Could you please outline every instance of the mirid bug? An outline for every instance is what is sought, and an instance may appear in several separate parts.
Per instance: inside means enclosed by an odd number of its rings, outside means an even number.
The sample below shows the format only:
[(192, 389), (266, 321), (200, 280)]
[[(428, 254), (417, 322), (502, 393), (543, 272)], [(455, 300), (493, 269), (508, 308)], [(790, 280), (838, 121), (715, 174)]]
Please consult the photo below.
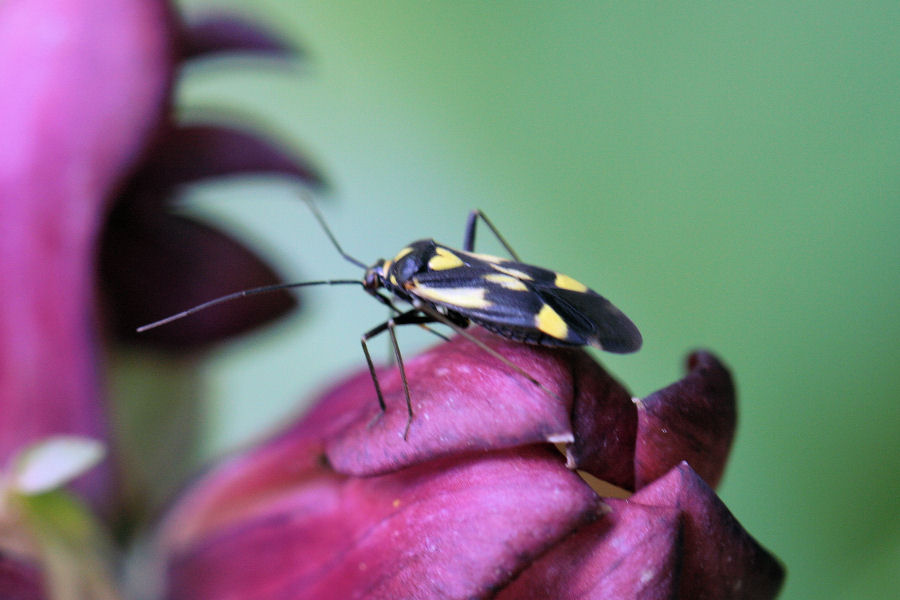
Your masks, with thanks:
[[(314, 203), (304, 198), (326, 235), (343, 258), (364, 270), (363, 279), (332, 279), (263, 286), (223, 296), (139, 328), (139, 332), (160, 326), (223, 302), (242, 297), (283, 289), (319, 285), (358, 285), (391, 310), (394, 316), (363, 334), (361, 344), (382, 413), (387, 409), (367, 341), (388, 330), (394, 356), (397, 362), (409, 416), (403, 436), (407, 438), (413, 417), (409, 388), (395, 331), (396, 326), (418, 324), (443, 337), (426, 326), (433, 323), (445, 324), (524, 376), (551, 395), (556, 396), (527, 373), (464, 330), (472, 323), (508, 340), (547, 346), (572, 347), (591, 346), (614, 353), (627, 353), (637, 351), (642, 343), (641, 334), (631, 320), (606, 299), (575, 279), (561, 273), (521, 262), (518, 256), (487, 217), (477, 209), (468, 215), (462, 252), (428, 239), (416, 241), (403, 248), (391, 260), (380, 259), (369, 267), (343, 250)], [(478, 219), (486, 224), (512, 258), (508, 259), (473, 252)], [(398, 308), (394, 301), (401, 301), (412, 306), (407, 311)]]

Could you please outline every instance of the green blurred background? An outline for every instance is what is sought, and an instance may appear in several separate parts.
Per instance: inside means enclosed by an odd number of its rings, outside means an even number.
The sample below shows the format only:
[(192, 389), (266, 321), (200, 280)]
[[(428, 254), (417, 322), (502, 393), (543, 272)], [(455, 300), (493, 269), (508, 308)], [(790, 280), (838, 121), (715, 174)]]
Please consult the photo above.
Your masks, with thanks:
[[(484, 209), (524, 259), (575, 275), (611, 299), (641, 327), (646, 345), (638, 355), (599, 357), (637, 395), (644, 395), (680, 377), (684, 355), (696, 346), (713, 349), (732, 367), (740, 390), (740, 427), (721, 496), (744, 526), (788, 565), (784, 598), (900, 598), (900, 409), (898, 405), (900, 258), (900, 2), (625, 3), (192, 1), (182, 3), (189, 9), (230, 6), (272, 27), (305, 49), (300, 66), (241, 69), (212, 64), (187, 71), (181, 96), (187, 110), (230, 106), (254, 115), (294, 150), (313, 158), (332, 184), (320, 205), (348, 251), (366, 262), (393, 254), (408, 241), (426, 236), (459, 246), (468, 209)], [(354, 290), (320, 288), (304, 294), (305, 311), (213, 353), (202, 369), (208, 400), (202, 451), (207, 458), (258, 438), (300, 408), (315, 390), (363, 364), (357, 336), (384, 317), (383, 308)], [(290, 280), (360, 274), (340, 259), (284, 182), (242, 180), (204, 187), (188, 197), (189, 210), (215, 220), (267, 255)], [(400, 341), (409, 353), (433, 341), (404, 331)], [(481, 249), (495, 251), (486, 234)]]

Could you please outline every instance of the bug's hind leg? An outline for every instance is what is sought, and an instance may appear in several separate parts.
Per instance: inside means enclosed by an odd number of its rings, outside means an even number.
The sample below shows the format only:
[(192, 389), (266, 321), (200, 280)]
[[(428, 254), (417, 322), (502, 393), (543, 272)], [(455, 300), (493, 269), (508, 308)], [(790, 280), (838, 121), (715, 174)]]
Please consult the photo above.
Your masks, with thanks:
[(534, 377), (519, 366), (515, 364), (466, 330), (464, 325), (440, 313), (430, 306), (420, 301), (415, 301), (414, 306), (425, 315), (431, 317), (434, 321), (443, 323), (450, 327), (458, 334), (473, 343), (481, 349), (522, 375), (532, 383), (549, 395), (561, 402), (563, 402), (562, 398), (545, 386)]
[(475, 209), (469, 213), (467, 220), (466, 228), (463, 246), (463, 250), (467, 252), (473, 252), (474, 250), (476, 227), (478, 218), (481, 218), (515, 261), (521, 262), (520, 258), (507, 242), (497, 229), (481, 210)]
[(377, 373), (367, 345), (368, 340), (388, 330), (393, 351), (393, 356), (397, 362), (407, 407), (408, 417), (402, 439), (407, 440), (413, 417), (408, 381), (403, 361), (395, 331), (396, 326), (413, 324), (424, 325), (435, 322), (433, 317), (423, 314), (418, 309), (414, 309), (403, 313), (377, 326), (361, 336), (361, 343), (379, 403), (380, 411), (368, 425), (371, 426), (380, 419), (386, 410), (386, 406)]

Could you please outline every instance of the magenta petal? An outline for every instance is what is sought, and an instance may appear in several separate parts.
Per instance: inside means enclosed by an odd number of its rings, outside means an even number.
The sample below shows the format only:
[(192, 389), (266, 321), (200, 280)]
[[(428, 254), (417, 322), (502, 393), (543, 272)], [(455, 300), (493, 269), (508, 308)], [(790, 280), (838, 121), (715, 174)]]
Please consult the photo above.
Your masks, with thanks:
[(768, 599), (776, 596), (785, 575), (782, 566), (743, 529), (709, 487), (686, 463), (682, 463), (663, 478), (647, 486), (627, 500), (606, 499), (610, 512), (599, 521), (586, 526), (541, 557), (498, 596), (498, 600), (522, 600), (542, 598), (592, 599), (623, 598), (714, 600)]
[(330, 462), (339, 472), (357, 475), (382, 473), (434, 458), (458, 453), (511, 447), (551, 441), (568, 442), (573, 437), (569, 415), (571, 408), (571, 354), (507, 341), (478, 329), (473, 334), (540, 382), (556, 396), (551, 395), (465, 338), (457, 337), (405, 362), (414, 414), (407, 441), (402, 438), (408, 420), (406, 405), (398, 369), (383, 370), (378, 375), (388, 410), (379, 418), (379, 407), (374, 389), (370, 384), (349, 426), (328, 441), (327, 450)]
[[(329, 439), (326, 447), (329, 459), (339, 472), (356, 475), (381, 473), (445, 455), (491, 449), (499, 449), (544, 442), (574, 444), (569, 453), (569, 467), (587, 470), (618, 485), (629, 486), (632, 480), (635, 412), (629, 396), (599, 365), (581, 351), (552, 349), (508, 341), (476, 327), (471, 333), (543, 384), (549, 393), (463, 337), (455, 338), (405, 362), (414, 415), (407, 440), (402, 438), (407, 422), (407, 412), (398, 369), (378, 373), (388, 410), (380, 416), (375, 390), (370, 385), (349, 426)], [(573, 387), (576, 395), (573, 409)]]
[(685, 463), (681, 463), (662, 478), (642, 489), (629, 499), (630, 503), (652, 506), (677, 507), (683, 513), (683, 550), (680, 598), (705, 599), (764, 599), (776, 597), (784, 578), (784, 569), (777, 559), (762, 547), (738, 522), (709, 486)]
[(178, 185), (212, 177), (246, 174), (278, 174), (295, 177), (309, 184), (321, 184), (322, 180), (315, 168), (296, 155), (255, 133), (233, 126), (200, 124), (175, 127), (169, 132), (158, 146), (141, 172), (136, 175), (136, 181), (125, 196), (156, 190), (166, 191)]
[(695, 352), (689, 356), (687, 362), (688, 374), (681, 380), (652, 394), (638, 402), (638, 430), (635, 454), (636, 490), (660, 477), (683, 460), (688, 462), (705, 481), (715, 488), (721, 478), (731, 446), (736, 426), (736, 398), (734, 385), (730, 373), (714, 355), (706, 352)]
[[(231, 522), (220, 521), (216, 527), (171, 545), (169, 598), (198, 600), (221, 598), (265, 600), (279, 598), (391, 598), (482, 597), (505, 583), (511, 576), (577, 526), (593, 518), (597, 499), (576, 475), (565, 469), (553, 451), (535, 447), (512, 453), (483, 454), (476, 457), (447, 459), (376, 477), (358, 479), (339, 476), (323, 466), (307, 469), (310, 461), (301, 457), (291, 488), (273, 480), (273, 493), (251, 513)], [(191, 523), (194, 510), (183, 514), (178, 523)]]
[[(162, 115), (171, 75), (168, 5), (144, 0), (22, 0), (0, 2), (0, 147), (0, 288), (7, 292), (0, 308), (0, 464), (26, 444), (56, 433), (79, 434), (105, 438), (104, 405), (97, 365), (94, 283), (95, 243), (111, 193), (134, 163)], [(87, 474), (87, 493), (97, 504), (110, 502), (110, 473), (107, 464)]]
[(296, 305), (294, 297), (285, 291), (255, 296), (240, 302), (225, 303), (201, 312), (170, 327), (161, 327), (137, 334), (137, 327), (231, 292), (280, 282), (279, 277), (271, 268), (243, 246), (227, 236), (198, 222), (157, 210), (131, 211), (120, 205), (113, 213), (104, 239), (104, 250), (101, 254), (101, 278), (113, 326), (119, 338), (154, 344), (172, 349), (189, 350), (244, 332), (285, 313)]
[(689, 596), (678, 596), (681, 538), (681, 522), (679, 510), (672, 508), (649, 507), (619, 502), (614, 510), (598, 521), (583, 528), (540, 558), (497, 596), (497, 600), (542, 600), (550, 598), (564, 598), (568, 600), (595, 600), (640, 598), (645, 600), (683, 598)]
[(45, 594), (40, 572), (32, 566), (6, 555), (0, 550), (0, 592), (3, 600), (44, 600), (49, 597)]
[(182, 42), (182, 56), (187, 59), (219, 52), (240, 51), (262, 53), (278, 57), (292, 55), (297, 52), (287, 43), (268, 30), (235, 15), (223, 13), (202, 15), (189, 21)]

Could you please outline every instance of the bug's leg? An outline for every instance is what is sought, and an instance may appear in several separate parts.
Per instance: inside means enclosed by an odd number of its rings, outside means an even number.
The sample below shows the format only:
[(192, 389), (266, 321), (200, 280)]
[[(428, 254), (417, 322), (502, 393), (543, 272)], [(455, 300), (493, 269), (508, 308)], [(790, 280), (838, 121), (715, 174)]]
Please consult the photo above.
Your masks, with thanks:
[(385, 412), (386, 407), (374, 364), (367, 346), (367, 341), (373, 337), (383, 332), (388, 326), (388, 321), (361, 335), (361, 344), (370, 374), (376, 393), (380, 409), (380, 412), (373, 421), (373, 423)]
[(393, 353), (398, 366), (406, 403), (408, 416), (403, 435), (404, 441), (407, 440), (413, 417), (413, 413), (407, 378), (403, 361), (400, 351), (395, 331), (396, 322), (392, 320), (392, 324), (388, 329), (393, 349)]
[(473, 252), (474, 250), (476, 227), (478, 218), (481, 218), (515, 261), (521, 262), (520, 258), (503, 237), (498, 230), (482, 211), (477, 209), (470, 212), (467, 220), (466, 229), (463, 246), (463, 250), (467, 252)]
[(423, 314), (417, 309), (412, 309), (384, 322), (363, 335), (360, 340), (378, 399), (380, 411), (370, 423), (370, 427), (376, 422), (386, 410), (383, 394), (372, 359), (367, 346), (367, 341), (373, 337), (387, 330), (390, 336), (394, 357), (397, 362), (407, 407), (408, 419), (404, 430), (403, 439), (407, 439), (413, 416), (408, 382), (403, 361), (395, 331), (396, 326), (414, 324), (424, 325), (436, 321), (431, 316)]
[(545, 392), (550, 396), (562, 402), (564, 401), (555, 393), (547, 388), (535, 378), (520, 367), (503, 356), (467, 331), (462, 327), (426, 304), (417, 301), (413, 304), (417, 309), (434, 320), (443, 323), (451, 328), (458, 334), (470, 341), (489, 354), (522, 375)]
[[(404, 311), (402, 311), (394, 305), (391, 298), (380, 293), (376, 292), (372, 294), (376, 299), (398, 315), (404, 314)], [(449, 341), (449, 337), (438, 331), (428, 326), (428, 323), (434, 323), (434, 319), (429, 318), (428, 320), (417, 324), (423, 329), (436, 336), (441, 338), (445, 341)], [(409, 312), (418, 312), (417, 310), (415, 311), (406, 311)]]

